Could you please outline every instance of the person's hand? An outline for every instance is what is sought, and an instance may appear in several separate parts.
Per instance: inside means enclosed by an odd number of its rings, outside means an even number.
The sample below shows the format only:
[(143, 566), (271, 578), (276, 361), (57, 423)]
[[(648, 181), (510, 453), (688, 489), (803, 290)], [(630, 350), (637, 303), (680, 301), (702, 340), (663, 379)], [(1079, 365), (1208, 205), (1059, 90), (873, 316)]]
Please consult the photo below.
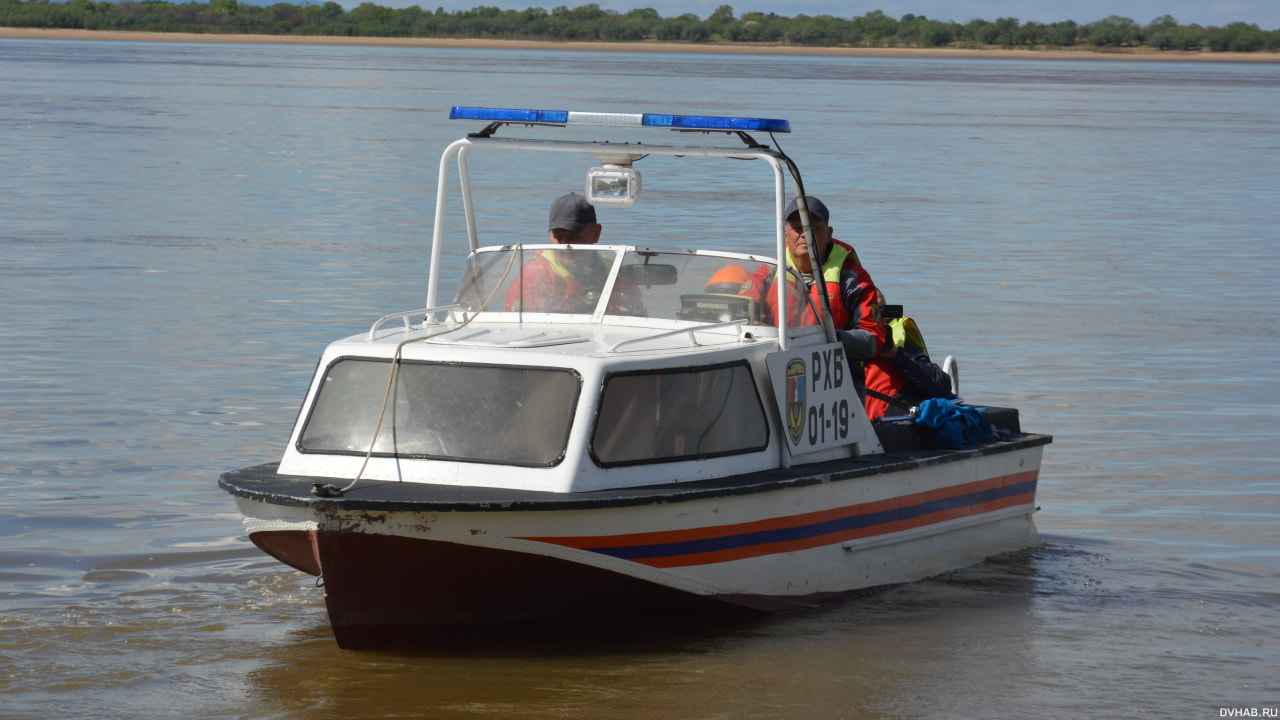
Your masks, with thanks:
[(892, 334), (890, 334), (890, 340), (884, 344), (878, 356), (887, 359), (892, 359), (897, 353), (898, 348), (892, 339)]

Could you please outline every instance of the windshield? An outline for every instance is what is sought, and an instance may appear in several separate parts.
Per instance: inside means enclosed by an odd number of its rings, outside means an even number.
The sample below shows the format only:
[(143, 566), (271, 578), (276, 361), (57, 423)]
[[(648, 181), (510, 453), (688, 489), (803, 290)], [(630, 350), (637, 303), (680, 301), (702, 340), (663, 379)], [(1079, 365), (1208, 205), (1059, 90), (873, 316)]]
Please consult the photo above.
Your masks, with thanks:
[(472, 255), (455, 301), (469, 311), (573, 314), (594, 314), (603, 304), (605, 315), (684, 320), (710, 323), (744, 319), (759, 324), (762, 310), (751, 300), (739, 294), (750, 274), (765, 266), (772, 268), (772, 262), (752, 257), (624, 249), (615, 247), (562, 245), (558, 246), (533, 246), (479, 251)]

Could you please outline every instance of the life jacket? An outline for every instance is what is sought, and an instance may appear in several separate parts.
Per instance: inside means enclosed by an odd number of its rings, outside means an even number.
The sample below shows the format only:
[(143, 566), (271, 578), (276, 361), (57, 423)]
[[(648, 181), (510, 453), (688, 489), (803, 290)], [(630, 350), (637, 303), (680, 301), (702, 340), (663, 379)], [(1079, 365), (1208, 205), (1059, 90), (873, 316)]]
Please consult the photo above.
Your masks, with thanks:
[[(594, 309), (599, 299), (600, 287), (588, 288), (576, 277), (571, 270), (560, 261), (559, 252), (551, 251), (541, 251), (537, 254), (550, 268), (554, 277), (550, 292), (547, 309), (552, 311), (571, 312), (588, 312)], [(600, 256), (596, 254), (601, 263), (604, 277), (608, 276), (609, 266)]]
[[(847, 261), (859, 265), (856, 252), (849, 246), (833, 239), (822, 267), (822, 278), (830, 305), (834, 327), (845, 328), (849, 324), (850, 314), (845, 305), (841, 284), (841, 277)], [(788, 293), (788, 323), (792, 326), (809, 326), (819, 324), (818, 316), (812, 311), (814, 306), (822, 308), (819, 287), (816, 283), (809, 291), (813, 307), (797, 292)], [(776, 318), (776, 294), (769, 293), (768, 300)], [(790, 268), (797, 268), (788, 248), (787, 253), (787, 263)]]
[[(888, 414), (906, 414), (923, 398), (910, 398), (911, 381), (887, 358), (877, 357), (864, 363), (864, 372), (866, 393), (864, 404), (869, 419), (873, 420)], [(907, 344), (913, 345), (928, 353), (922, 334), (913, 318), (903, 317), (889, 320), (887, 324), (891, 331), (894, 344), (899, 348)]]

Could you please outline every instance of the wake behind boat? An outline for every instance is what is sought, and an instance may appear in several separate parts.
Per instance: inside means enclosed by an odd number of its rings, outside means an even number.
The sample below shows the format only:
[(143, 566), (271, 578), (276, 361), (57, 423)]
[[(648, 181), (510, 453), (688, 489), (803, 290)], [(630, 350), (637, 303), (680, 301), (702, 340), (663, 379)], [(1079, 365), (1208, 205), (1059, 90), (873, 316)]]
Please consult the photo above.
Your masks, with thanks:
[[(821, 322), (796, 326), (715, 279), (761, 268), (786, 268), (784, 207), (793, 195), (807, 220), (802, 179), (787, 155), (758, 142), (750, 133), (790, 132), (786, 120), (455, 108), (451, 117), (479, 122), (478, 131), (449, 145), (441, 160), (426, 307), (379, 318), (367, 332), (338, 341), (326, 348), (281, 461), (224, 474), (219, 485), (236, 498), (251, 540), (274, 558), (321, 578), (329, 617), (340, 646), (360, 647), (441, 628), (731, 607), (766, 612), (806, 607), (869, 589), (917, 580), (1035, 543), (1035, 490), (1046, 436), (1022, 433), (1016, 409), (984, 408), (984, 416), (998, 433), (955, 449), (933, 448), (910, 416), (869, 421), (859, 394), (860, 363), (848, 361), (823, 307), (810, 307)], [(775, 240), (772, 255), (620, 245), (482, 244), (468, 161), (471, 152), (570, 153), (596, 158), (584, 189), (591, 204), (627, 207), (640, 200), (639, 162), (711, 163), (752, 159), (772, 178), (771, 224), (759, 236)], [(469, 256), (452, 301), (438, 304), (443, 244), (463, 232), (445, 230), (445, 206), (455, 161)], [(529, 268), (579, 281), (573, 298), (550, 298)], [(555, 127), (572, 138), (498, 137), (511, 125)], [(581, 134), (583, 127), (632, 132), (646, 140), (602, 140)], [(775, 282), (777, 308), (796, 302), (787, 282)], [(724, 144), (686, 144), (709, 137)]]

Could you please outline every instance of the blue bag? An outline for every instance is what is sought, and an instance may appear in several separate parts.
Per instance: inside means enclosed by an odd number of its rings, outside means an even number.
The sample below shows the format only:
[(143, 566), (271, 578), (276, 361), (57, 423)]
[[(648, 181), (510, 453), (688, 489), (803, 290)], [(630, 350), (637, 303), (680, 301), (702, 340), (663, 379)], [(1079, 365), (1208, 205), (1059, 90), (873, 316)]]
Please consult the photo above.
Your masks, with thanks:
[(979, 408), (975, 408), (963, 403), (956, 403), (944, 398), (930, 398), (920, 403), (914, 417), (915, 424), (921, 428), (927, 440), (934, 446), (951, 449), (961, 448), (964, 444), (987, 439), (996, 433)]

